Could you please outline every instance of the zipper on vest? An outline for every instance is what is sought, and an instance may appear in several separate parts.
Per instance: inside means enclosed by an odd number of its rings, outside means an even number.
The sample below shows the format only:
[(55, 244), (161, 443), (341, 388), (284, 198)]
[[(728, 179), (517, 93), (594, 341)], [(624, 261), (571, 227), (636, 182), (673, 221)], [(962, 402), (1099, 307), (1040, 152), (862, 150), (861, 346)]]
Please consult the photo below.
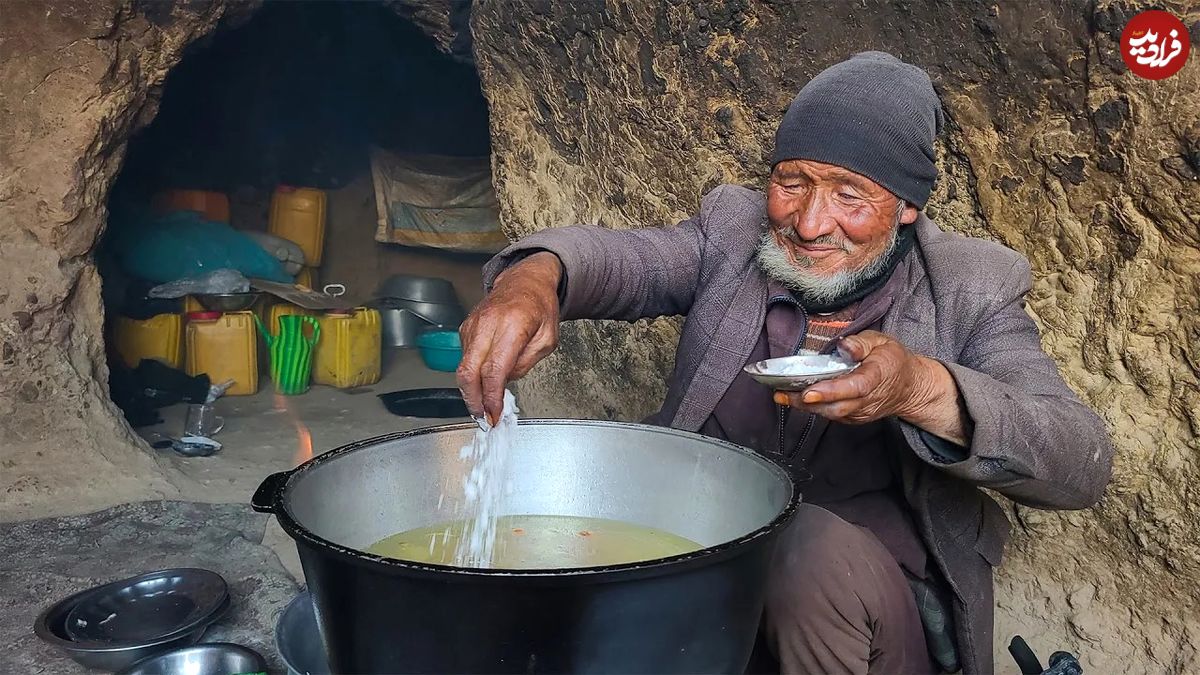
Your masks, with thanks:
[[(815, 425), (816, 415), (812, 413), (808, 413), (807, 423), (799, 439), (788, 458), (798, 472), (802, 472), (803, 477), (797, 477), (798, 480), (811, 480), (813, 475), (807, 466), (807, 459), (799, 456), (800, 451), (804, 446), (808, 436)], [(832, 354), (836, 347), (836, 342), (848, 333), (843, 332), (830, 339), (822, 349), (818, 350), (818, 354)], [(801, 345), (806, 337), (807, 329), (807, 315), (805, 321), (805, 337), (801, 341)], [(783, 436), (783, 428), (781, 424), (780, 438), (782, 448)], [(796, 354), (800, 351), (798, 347)]]
[[(786, 419), (789, 408), (785, 406), (778, 406), (779, 418), (779, 453), (792, 468), (796, 481), (808, 481), (814, 477), (808, 467), (808, 458), (798, 456), (815, 424), (816, 414), (808, 413), (807, 422), (799, 440), (789, 453), (785, 451), (785, 433)], [(836, 352), (837, 343), (843, 338), (860, 331), (873, 324), (883, 316), (891, 305), (890, 296), (882, 306), (882, 311), (871, 312), (872, 316), (861, 313), (844, 329), (831, 338), (817, 353), (827, 355)], [(802, 330), (792, 355), (797, 355), (801, 350), (806, 339), (809, 317), (804, 307), (790, 295), (781, 295), (770, 298), (771, 303), (778, 301), (788, 303), (800, 311), (802, 318)]]
[[(807, 413), (807, 421), (798, 443), (792, 448), (790, 452), (786, 450), (786, 423), (790, 408), (786, 406), (778, 406), (778, 453), (788, 464), (792, 469), (794, 479), (798, 481), (807, 481), (812, 479), (813, 475), (809, 469), (807, 459), (797, 456), (815, 422), (813, 413)], [(779, 301), (790, 305), (799, 311), (801, 316), (801, 328), (792, 355), (798, 355), (806, 340), (809, 318), (806, 310), (792, 295), (773, 297), (771, 301)]]

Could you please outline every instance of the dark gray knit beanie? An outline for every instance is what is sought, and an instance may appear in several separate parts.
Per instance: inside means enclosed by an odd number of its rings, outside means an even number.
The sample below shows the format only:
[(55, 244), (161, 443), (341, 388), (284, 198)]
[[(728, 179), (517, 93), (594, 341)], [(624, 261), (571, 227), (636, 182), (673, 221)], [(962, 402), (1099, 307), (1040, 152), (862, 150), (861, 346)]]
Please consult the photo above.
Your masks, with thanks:
[(935, 164), (934, 140), (942, 128), (943, 116), (940, 104), (929, 77), (923, 70), (883, 52), (869, 51), (860, 53), (821, 72), (804, 86), (794, 99), (777, 130), (772, 166), (788, 159), (805, 159), (837, 165), (868, 177), (890, 190), (893, 194), (919, 208), (925, 206), (937, 176)]

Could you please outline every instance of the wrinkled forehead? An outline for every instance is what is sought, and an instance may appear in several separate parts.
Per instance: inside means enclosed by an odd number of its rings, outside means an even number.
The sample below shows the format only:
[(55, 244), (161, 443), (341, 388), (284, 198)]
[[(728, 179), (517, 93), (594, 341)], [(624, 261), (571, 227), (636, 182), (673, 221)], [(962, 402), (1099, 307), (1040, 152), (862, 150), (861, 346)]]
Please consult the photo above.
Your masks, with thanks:
[(773, 180), (803, 179), (815, 183), (828, 183), (836, 185), (847, 185), (876, 194), (891, 193), (886, 188), (865, 176), (840, 166), (811, 160), (794, 159), (780, 162), (773, 168), (771, 176)]

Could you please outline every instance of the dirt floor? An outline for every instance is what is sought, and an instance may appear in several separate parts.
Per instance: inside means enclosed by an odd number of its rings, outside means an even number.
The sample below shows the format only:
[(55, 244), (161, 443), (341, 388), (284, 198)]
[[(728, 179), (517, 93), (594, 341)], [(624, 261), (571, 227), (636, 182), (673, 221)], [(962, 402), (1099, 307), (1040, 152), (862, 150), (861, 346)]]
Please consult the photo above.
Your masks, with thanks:
[[(465, 420), (397, 417), (386, 410), (376, 395), (402, 389), (456, 386), (454, 374), (426, 369), (415, 349), (385, 349), (382, 380), (375, 385), (346, 391), (318, 385), (302, 396), (278, 397), (265, 377), (260, 392), (253, 396), (225, 397), (215, 403), (218, 415), (224, 418), (225, 426), (215, 437), (224, 445), (217, 455), (201, 458), (182, 457), (170, 450), (158, 450), (162, 457), (194, 482), (182, 485), (181, 499), (200, 502), (245, 504), (266, 475), (292, 468), (314, 453), (319, 454), (350, 442), (388, 433)], [(293, 545), (272, 518), (264, 542), (278, 553), (289, 573), (303, 579)], [(137, 431), (149, 440), (157, 433), (178, 436), (181, 432), (186, 405), (177, 405), (162, 411), (164, 423)], [(304, 442), (303, 429), (311, 435), (311, 446)]]
[[(349, 442), (387, 433), (458, 420), (437, 420), (399, 417), (388, 413), (376, 395), (402, 389), (456, 386), (454, 374), (432, 371), (424, 366), (416, 350), (385, 349), (384, 378), (376, 385), (349, 390), (316, 385), (303, 395), (288, 397), (277, 396), (266, 379), (257, 395), (221, 398), (215, 404), (218, 415), (224, 418), (225, 426), (216, 437), (224, 446), (218, 454), (203, 458), (182, 457), (169, 450), (156, 451), (170, 456), (171, 463), (200, 486), (195, 493), (184, 493), (183, 499), (210, 502), (245, 502), (267, 474), (292, 468), (309, 457), (310, 448), (303, 440), (302, 428), (311, 433), (311, 453), (319, 454)], [(181, 433), (186, 405), (179, 405), (163, 410), (163, 424), (137, 430), (143, 437), (150, 438), (156, 432), (177, 436)]]
[(274, 521), (252, 511), (246, 504), (206, 504), (176, 501), (150, 501), (112, 507), (97, 512), (0, 525), (0, 614), (6, 618), (0, 624), (0, 674), (81, 675), (98, 671), (86, 670), (34, 635), (32, 627), (38, 614), (51, 603), (88, 588), (149, 571), (196, 566), (219, 573), (229, 585), (232, 607), (204, 634), (204, 642), (232, 642), (250, 647), (266, 658), (271, 673), (283, 673), (283, 665), (274, 647), (274, 631), (279, 613), (298, 593), (299, 585), (280, 563), (264, 533)]

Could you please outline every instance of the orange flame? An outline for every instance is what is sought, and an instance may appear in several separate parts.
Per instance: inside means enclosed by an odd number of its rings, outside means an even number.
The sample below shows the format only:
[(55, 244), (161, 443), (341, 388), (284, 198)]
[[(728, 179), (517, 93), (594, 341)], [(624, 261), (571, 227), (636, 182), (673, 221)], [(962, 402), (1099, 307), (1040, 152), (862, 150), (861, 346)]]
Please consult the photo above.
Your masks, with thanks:
[(288, 404), (287, 397), (280, 394), (275, 394), (275, 409), (285, 412), (295, 428), (297, 437), (297, 449), (293, 459), (293, 465), (299, 465), (314, 457), (312, 436), (307, 426), (303, 424), (297, 415)]

